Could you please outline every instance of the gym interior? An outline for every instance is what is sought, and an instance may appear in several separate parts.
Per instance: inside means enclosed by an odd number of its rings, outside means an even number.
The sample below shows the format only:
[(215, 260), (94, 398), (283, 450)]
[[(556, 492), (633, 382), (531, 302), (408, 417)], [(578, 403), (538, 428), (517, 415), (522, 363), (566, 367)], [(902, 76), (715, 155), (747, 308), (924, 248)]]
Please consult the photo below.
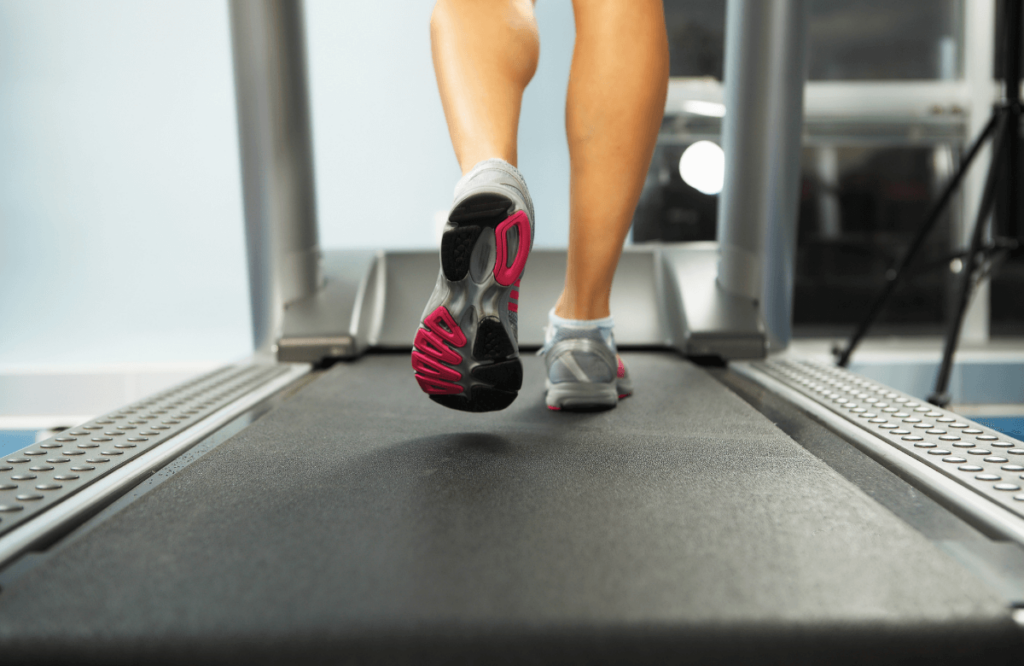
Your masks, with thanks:
[(445, 410), (422, 395), (409, 364), (413, 335), (438, 271), (438, 244), (458, 171), (431, 67), (428, 2), (332, 2), (321, 0), (0, 1), (0, 663), (13, 664), (493, 664), (1007, 664), (1024, 662), (1024, 209), (1021, 199), (1021, 1), (1001, 0), (664, 0), (672, 69), (664, 120), (611, 295), (617, 342), (632, 371), (636, 394), (604, 412), (551, 412), (544, 405), (543, 328), (565, 274), (569, 210), (564, 98), (573, 46), (573, 8), (567, 0), (536, 2), (542, 59), (522, 104), (519, 156), (538, 210), (535, 245), (520, 286), (519, 343), (525, 377), (518, 400), (503, 411), (475, 414)]

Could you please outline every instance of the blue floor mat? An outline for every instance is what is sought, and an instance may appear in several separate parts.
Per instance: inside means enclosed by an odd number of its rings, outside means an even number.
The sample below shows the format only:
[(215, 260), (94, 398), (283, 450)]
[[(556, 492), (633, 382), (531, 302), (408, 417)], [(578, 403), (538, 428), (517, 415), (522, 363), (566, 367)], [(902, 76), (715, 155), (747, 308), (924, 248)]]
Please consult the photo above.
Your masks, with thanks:
[(1020, 440), (1024, 440), (1024, 417), (975, 417), (971, 419), (978, 423)]
[(33, 444), (35, 441), (36, 430), (0, 430), (0, 456), (6, 456), (13, 452)]

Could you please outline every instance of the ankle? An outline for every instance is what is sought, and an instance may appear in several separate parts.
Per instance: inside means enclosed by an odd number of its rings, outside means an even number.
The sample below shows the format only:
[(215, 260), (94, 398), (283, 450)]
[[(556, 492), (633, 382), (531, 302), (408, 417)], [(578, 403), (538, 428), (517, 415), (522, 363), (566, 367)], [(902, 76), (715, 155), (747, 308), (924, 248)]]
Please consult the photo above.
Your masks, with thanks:
[(469, 153), (463, 156), (459, 156), (460, 168), (464, 177), (481, 164), (494, 161), (503, 162), (515, 168), (517, 167), (517, 153), (514, 147), (501, 149), (495, 148), (487, 148)]
[(599, 320), (607, 318), (611, 316), (609, 307), (607, 303), (595, 304), (566, 301), (564, 298), (560, 298), (553, 311), (555, 315), (561, 318), (569, 320)]

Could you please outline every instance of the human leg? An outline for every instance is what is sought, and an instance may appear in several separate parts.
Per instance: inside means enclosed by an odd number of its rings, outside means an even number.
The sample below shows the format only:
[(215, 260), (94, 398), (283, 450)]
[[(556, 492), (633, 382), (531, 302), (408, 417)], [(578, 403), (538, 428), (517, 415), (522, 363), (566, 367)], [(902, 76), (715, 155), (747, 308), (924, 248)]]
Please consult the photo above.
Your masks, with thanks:
[(436, 77), (454, 150), (464, 175), (481, 160), (500, 158), (517, 165), (517, 129), (523, 91), (535, 72), (539, 56), (539, 40), (532, 2), (528, 0), (438, 0), (431, 18), (431, 45)]
[(538, 54), (537, 37), (530, 0), (439, 0), (432, 17), (431, 30), (435, 69), (451, 137), (463, 173), (443, 233), (440, 252), (440, 272), (415, 337), (411, 361), (419, 386), (438, 404), (464, 411), (490, 411), (504, 408), (514, 400), (523, 380), (517, 341), (519, 280), (532, 244), (534, 211), (525, 182), (515, 166), (518, 117), (523, 90), (534, 73)]
[(577, 321), (609, 317), (609, 302), (612, 280), (650, 162), (664, 110), (669, 70), (668, 43), (661, 0), (573, 0), (577, 31), (566, 105), (566, 125), (571, 167), (570, 196), (570, 227), (566, 284), (554, 312), (560, 316)]
[(616, 352), (609, 302), (613, 276), (648, 169), (663, 114), (668, 78), (668, 46), (661, 0), (574, 0), (577, 34), (566, 107), (566, 124), (571, 166), (570, 203), (570, 233), (565, 287), (551, 314), (543, 353), (548, 371), (546, 403), (551, 410), (610, 408), (633, 391), (626, 367)]

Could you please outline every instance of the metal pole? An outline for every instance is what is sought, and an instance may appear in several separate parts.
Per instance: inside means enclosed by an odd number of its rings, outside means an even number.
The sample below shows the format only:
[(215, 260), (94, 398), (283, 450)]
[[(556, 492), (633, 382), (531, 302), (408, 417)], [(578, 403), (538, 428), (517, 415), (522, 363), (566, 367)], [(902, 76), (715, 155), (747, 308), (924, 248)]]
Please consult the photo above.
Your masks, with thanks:
[(270, 351), (279, 338), (285, 304), (315, 293), (322, 281), (317, 227), (302, 0), (229, 0), (230, 11), (247, 248), (255, 350)]
[(1005, 51), (1005, 97), (1004, 102), (1008, 108), (1006, 132), (1006, 160), (1007, 180), (1004, 188), (1005, 194), (1004, 214), (1006, 218), (1001, 230), (1009, 237), (1016, 238), (1023, 231), (1019, 225), (1020, 147), (1020, 121), (1021, 105), (1020, 88), (1021, 66), (1021, 0), (1004, 0), (1003, 9), (1003, 18), (1006, 24), (1004, 45)]
[(799, 197), (801, 143), (806, 53), (806, 14), (804, 0), (729, 0), (727, 7), (725, 78), (726, 115), (723, 124), (723, 148), (725, 152), (725, 180), (719, 203), (717, 224), (720, 253), (718, 282), (721, 288), (757, 302), (766, 330), (770, 350), (785, 348), (791, 336), (792, 304)]

